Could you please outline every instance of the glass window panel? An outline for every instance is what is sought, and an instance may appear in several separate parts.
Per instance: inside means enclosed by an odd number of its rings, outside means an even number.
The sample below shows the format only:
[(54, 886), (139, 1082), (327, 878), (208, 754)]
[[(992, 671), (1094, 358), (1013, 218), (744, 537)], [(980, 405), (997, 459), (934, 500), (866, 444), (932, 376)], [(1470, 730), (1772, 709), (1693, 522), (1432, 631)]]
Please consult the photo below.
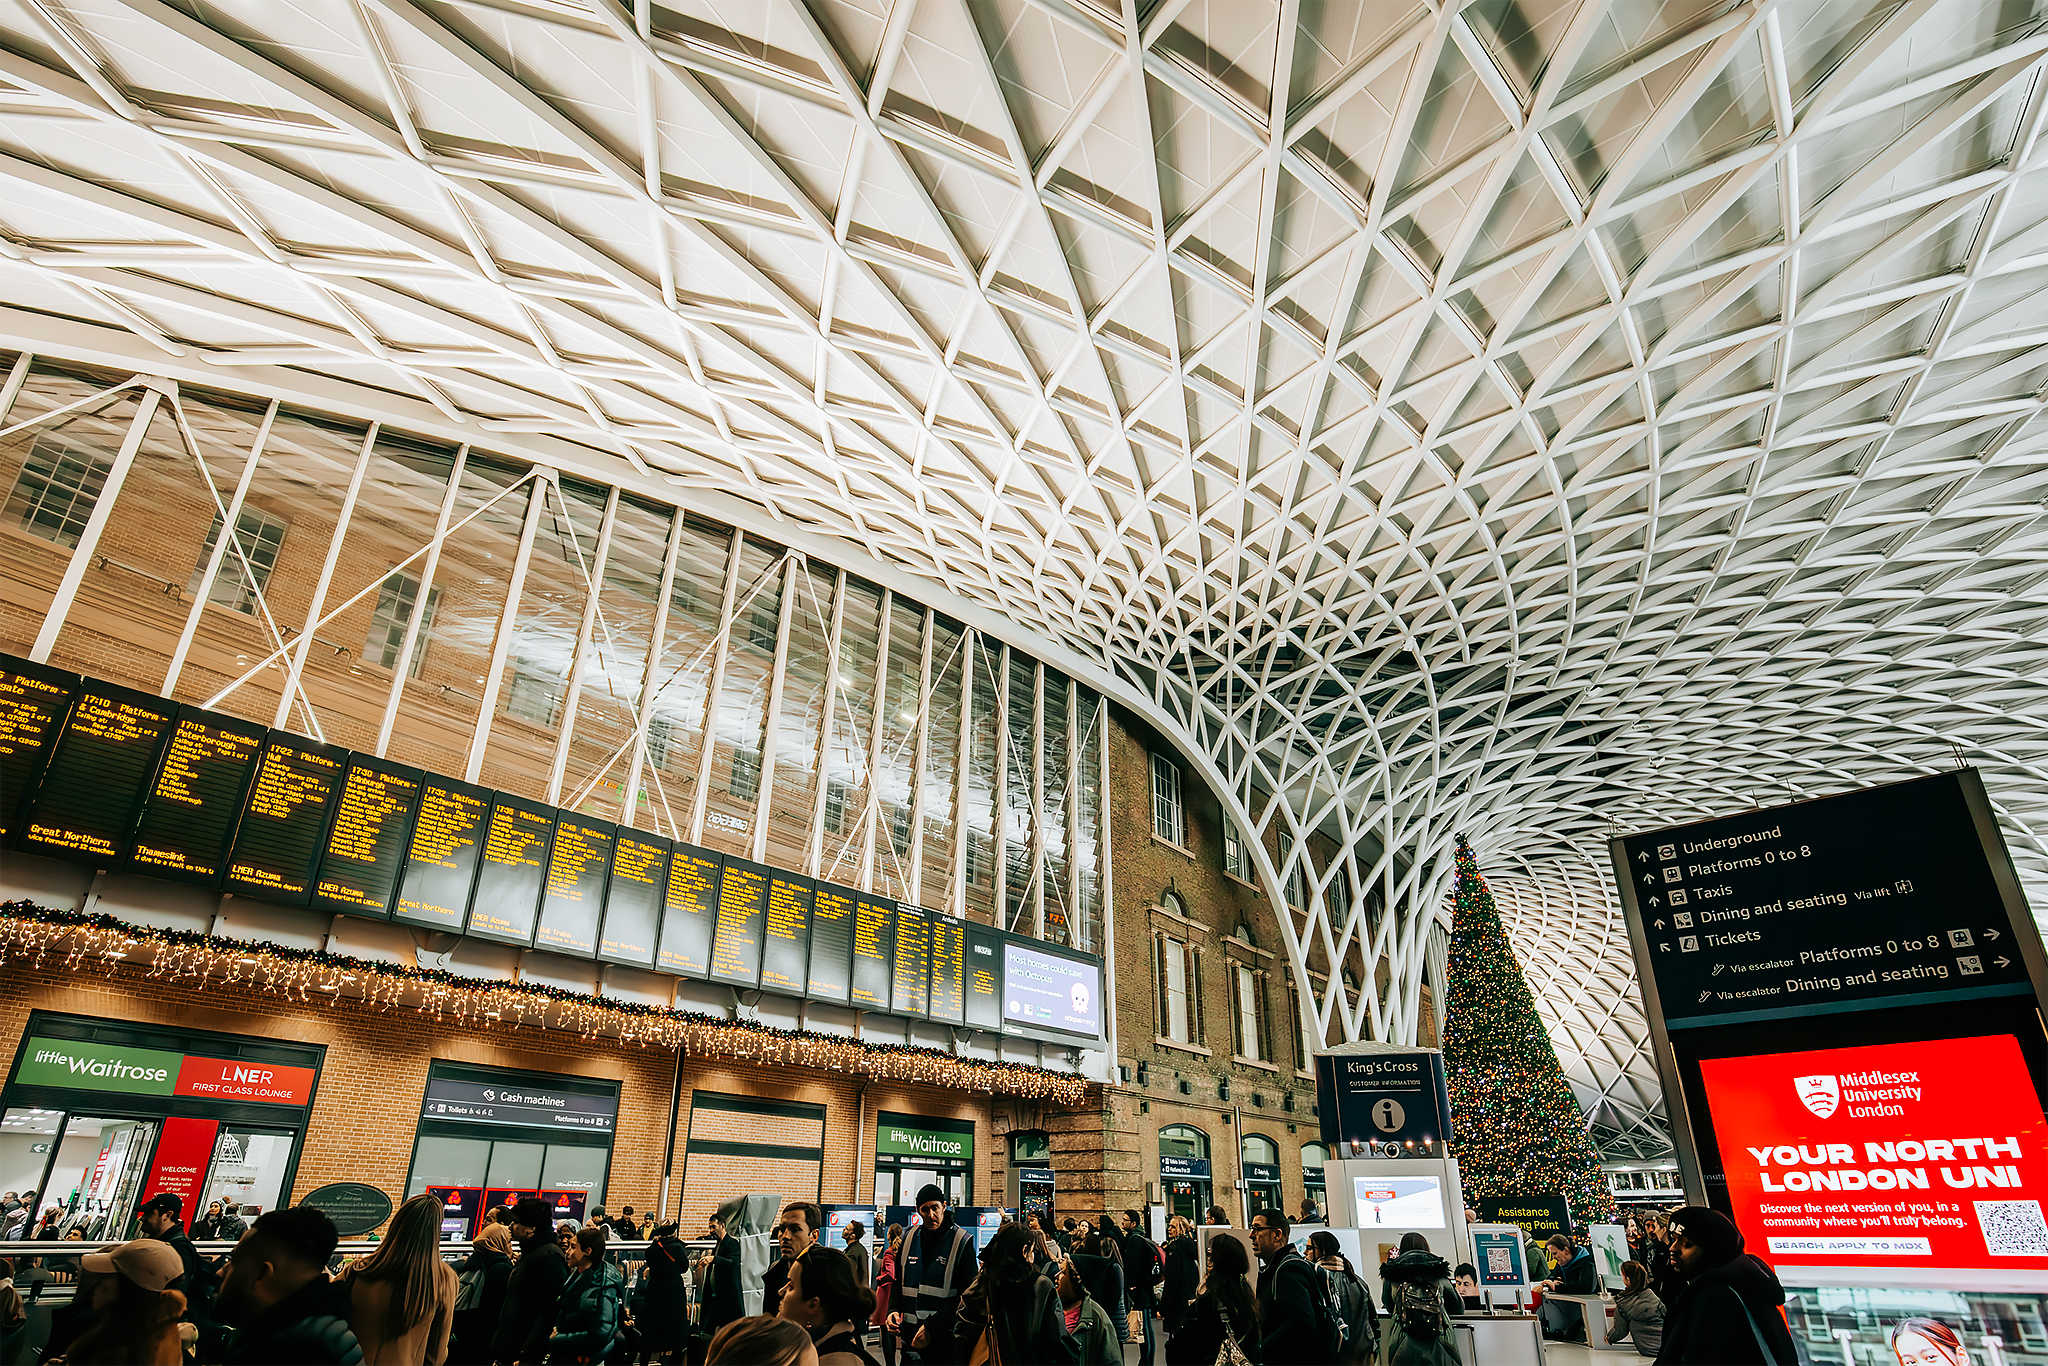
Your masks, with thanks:
[(1275, 1164), (1278, 1160), (1278, 1149), (1271, 1139), (1257, 1135), (1247, 1135), (1243, 1140), (1243, 1160), (1247, 1162), (1266, 1164)]
[(295, 1137), (291, 1132), (254, 1130), (238, 1125), (224, 1126), (218, 1135), (202, 1198), (196, 1210), (188, 1212), (188, 1220), (214, 1200), (235, 1202), (243, 1219), (253, 1221), (260, 1213), (280, 1207), (284, 1193), (284, 1178), (291, 1161)]
[(1102, 788), (1100, 731), (1102, 716), (1101, 696), (1087, 688), (1077, 688), (1077, 735), (1075, 844), (1071, 880), (1075, 922), (1080, 932), (1075, 946), (1092, 952), (1102, 939), (1100, 880)]
[[(7, 490), (0, 512), (0, 649), (25, 656), (29, 652), (108, 470), (135, 413), (137, 400), (130, 390), (0, 440), (0, 489)], [(57, 367), (35, 360), (6, 422), (10, 426), (86, 398), (126, 377), (81, 368)]]
[(924, 904), (954, 910), (954, 809), (959, 769), (962, 693), (967, 647), (967, 635), (959, 625), (936, 615), (933, 619), (932, 687), (929, 695), (925, 765), (918, 804), (923, 825), (921, 895)]
[[(682, 522), (661, 658), (656, 669), (656, 690), (651, 711), (668, 726), (662, 764), (645, 766), (635, 808), (640, 814), (637, 824), (687, 837), (707, 723), (710, 682), (732, 542), (731, 531), (689, 518)], [(713, 771), (713, 787), (722, 789), (730, 773)]]
[[(623, 783), (658, 602), (660, 577), (676, 516), (674, 509), (622, 494), (617, 511), (590, 644), (585, 656), (560, 800), (564, 806), (605, 819), (618, 819), (624, 809)], [(670, 825), (639, 816), (642, 827), (666, 831)]]
[(62, 1228), (82, 1228), (86, 1242), (118, 1240), (137, 1202), (157, 1128), (155, 1122), (73, 1115), (68, 1119), (44, 1193), (44, 1204), (61, 1203), (67, 1211)]
[(1163, 982), (1164, 1012), (1164, 1032), (1167, 1038), (1181, 1042), (1189, 1041), (1189, 1019), (1187, 985), (1187, 958), (1184, 946), (1176, 940), (1161, 938), (1158, 943)]
[(734, 629), (730, 634), (713, 735), (714, 745), (703, 835), (704, 846), (742, 855), (749, 854), (760, 780), (767, 698), (775, 661), (773, 632), (756, 629), (764, 612), (779, 619), (784, 577), (782, 548), (748, 538), (741, 546)]
[[(257, 614), (259, 597), (266, 590), (289, 526), (284, 520), (263, 511), (243, 509), (237, 516), (238, 538), (223, 555), (208, 593), (209, 602), (252, 615)], [(188, 593), (200, 590), (207, 566), (219, 541), (224, 520), (215, 512), (188, 583)]]
[(485, 1185), (496, 1187), (537, 1189), (547, 1145), (539, 1143), (493, 1141)]
[(550, 1191), (573, 1190), (591, 1192), (593, 1204), (600, 1198), (604, 1189), (608, 1163), (608, 1151), (601, 1147), (575, 1146), (552, 1144), (547, 1147), (539, 1188)]
[(1201, 1131), (1185, 1125), (1169, 1125), (1159, 1131), (1160, 1151), (1162, 1155), (1203, 1158), (1208, 1156), (1208, 1139)]
[[(436, 601), (431, 644), (416, 681), (408, 681), (390, 749), (391, 757), (438, 773), (460, 775), (466, 770), (469, 740), (476, 724), (497, 629), (527, 507), (526, 466), (471, 451), (464, 466), (456, 498), (448, 536), (435, 574)], [(364, 630), (374, 610), (367, 601), (360, 605)], [(413, 545), (424, 540), (415, 529)]]
[(1041, 811), (1045, 897), (1045, 938), (1067, 945), (1075, 942), (1073, 906), (1067, 846), (1068, 805), (1070, 798), (1070, 680), (1050, 667), (1044, 670), (1042, 743), (1044, 796)]
[(844, 579), (845, 602), (834, 687), (838, 690), (826, 763), (828, 787), (826, 830), (820, 862), (820, 875), (847, 885), (859, 881), (864, 820), (867, 803), (869, 743), (875, 722), (874, 675), (879, 646), (881, 589), (851, 577)]
[(882, 738), (877, 786), (877, 826), (875, 834), (874, 889), (889, 895), (911, 900), (910, 853), (915, 806), (916, 746), (922, 706), (923, 643), (927, 612), (906, 598), (895, 597), (891, 604), (889, 653), (881, 716)]
[(417, 1139), (407, 1197), (422, 1193), (429, 1185), (480, 1186), (484, 1184), (490, 1158), (491, 1142), (487, 1140), (422, 1135)]
[[(62, 1112), (22, 1106), (8, 1108), (0, 1118), (0, 1190), (11, 1190), (20, 1193), (38, 1191), (53, 1148), (57, 1142), (57, 1130), (63, 1119)], [(31, 1218), (40, 1217), (42, 1204), (52, 1203), (48, 1200), (36, 1204)]]
[[(381, 585), (363, 653), (364, 662), (386, 670), (394, 669), (418, 601), (421, 578), (417, 573), (402, 570), (393, 572)], [(408, 678), (418, 678), (423, 668), (439, 592), (438, 588), (430, 590), (408, 671)]]
[(1001, 649), (976, 632), (971, 641), (973, 675), (971, 694), (972, 711), (965, 776), (963, 815), (966, 827), (964, 883), (969, 916), (987, 923), (995, 923), (994, 864), (996, 803), (995, 785), (999, 755)]
[(773, 792), (770, 799), (765, 861), (773, 865), (796, 870), (807, 868), (815, 803), (823, 719), (830, 678), (828, 654), (829, 627), (840, 576), (824, 565), (810, 563), (797, 566), (780, 711), (775, 723)]
[(482, 774), (484, 784), (544, 799), (596, 552), (607, 496), (605, 487), (563, 477), (557, 490), (547, 490), (522, 590), (507, 676), (500, 693), (502, 719), (493, 726)]
[(1007, 726), (1005, 735), (1004, 824), (1005, 897), (1004, 926), (1015, 933), (1036, 933), (1031, 901), (1034, 881), (1033, 844), (1032, 767), (1038, 739), (1034, 732), (1037, 681), (1035, 662), (1021, 652), (1013, 650), (1009, 653)]

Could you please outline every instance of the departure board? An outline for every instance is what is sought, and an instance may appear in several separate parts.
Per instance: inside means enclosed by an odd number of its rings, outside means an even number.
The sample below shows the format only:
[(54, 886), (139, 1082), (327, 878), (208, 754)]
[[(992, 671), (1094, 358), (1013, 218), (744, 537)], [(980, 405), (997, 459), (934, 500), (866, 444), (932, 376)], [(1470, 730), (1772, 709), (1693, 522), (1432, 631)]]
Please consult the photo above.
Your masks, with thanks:
[(0, 846), (11, 844), (20, 832), (24, 809), (44, 771), (71, 706), (83, 683), (80, 677), (0, 653)]
[(109, 865), (123, 857), (139, 808), (173, 728), (175, 704), (134, 691), (94, 682), (85, 682), (63, 727), (24, 826), (22, 846), (34, 852), (78, 858)]
[(712, 952), (711, 981), (750, 986), (759, 985), (770, 874), (774, 871), (764, 866), (729, 857), (724, 861)]
[(618, 828), (611, 823), (565, 813), (557, 821), (534, 946), (587, 958), (595, 955), (606, 898), (606, 888)]
[(662, 971), (699, 979), (709, 978), (721, 882), (722, 855), (679, 842), (673, 845), (656, 968)]
[(655, 967), (661, 914), (669, 879), (671, 851), (669, 841), (637, 829), (622, 826), (617, 829), (597, 956), (604, 961), (644, 968)]
[(488, 789), (434, 776), (423, 785), (394, 915), (397, 921), (432, 929), (460, 932), (464, 924), (481, 857), (491, 806)]
[(891, 985), (894, 953), (896, 904), (892, 900), (863, 894), (858, 897), (855, 916), (850, 993), (851, 1003), (857, 1007), (886, 1011), (891, 1008)]
[(512, 793), (498, 792), (494, 796), (471, 902), (466, 932), (497, 941), (531, 946), (558, 814), (554, 808), (523, 800)]
[(849, 1001), (854, 923), (858, 893), (850, 889), (823, 882), (816, 882), (811, 925), (807, 993), (811, 998), (843, 1003)]
[(279, 731), (271, 731), (260, 753), (223, 885), (227, 891), (285, 904), (302, 905), (309, 903), (328, 827), (342, 787), (349, 752)]
[(761, 966), (760, 985), (764, 989), (799, 997), (804, 996), (808, 981), (809, 939), (812, 918), (813, 888), (812, 880), (778, 872), (770, 876)]
[(221, 881), (258, 757), (269, 732), (262, 725), (212, 713), (190, 706), (179, 706), (172, 733), (138, 821), (128, 863), (129, 870), (145, 875), (212, 886)]
[(894, 1013), (921, 1016), (927, 1014), (930, 965), (931, 922), (920, 908), (898, 904), (890, 1008)]
[(1003, 935), (992, 928), (970, 924), (965, 927), (965, 1024), (970, 1028), (1000, 1031), (1002, 1024), (1001, 990), (1003, 966)]
[(931, 917), (928, 1009), (931, 1020), (963, 1025), (965, 1004), (964, 991), (965, 921), (934, 913)]
[(419, 770), (357, 754), (349, 760), (332, 827), (326, 841), (312, 902), (315, 907), (373, 918), (391, 917), (425, 775)]

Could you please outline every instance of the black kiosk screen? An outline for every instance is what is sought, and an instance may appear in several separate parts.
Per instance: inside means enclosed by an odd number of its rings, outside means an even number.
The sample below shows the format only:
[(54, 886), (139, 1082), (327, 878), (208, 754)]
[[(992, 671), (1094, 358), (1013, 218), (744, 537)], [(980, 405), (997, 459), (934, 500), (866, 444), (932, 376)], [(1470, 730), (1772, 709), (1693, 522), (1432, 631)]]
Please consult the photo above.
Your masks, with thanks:
[(502, 792), (493, 801), (467, 925), (468, 932), (493, 940), (531, 946), (557, 816), (553, 808), (525, 802)]
[(617, 829), (609, 823), (565, 814), (557, 823), (536, 938), (536, 946), (582, 957), (594, 957), (606, 899), (606, 887)]
[(812, 882), (777, 872), (770, 877), (762, 956), (760, 984), (764, 989), (795, 996), (804, 995), (808, 976), (808, 946), (813, 897)]
[(1003, 968), (1003, 939), (999, 932), (979, 926), (968, 925), (965, 937), (965, 1024), (970, 1028), (1000, 1030), (1002, 1022), (1001, 991)]
[(723, 868), (712, 957), (712, 981), (754, 986), (758, 984), (762, 957), (762, 933), (766, 912), (769, 868), (728, 858)]
[(673, 845), (665, 910), (662, 921), (657, 967), (661, 971), (699, 979), (709, 977), (721, 882), (721, 856), (693, 846), (679, 843)]
[(845, 1003), (849, 1000), (854, 920), (858, 893), (848, 889), (819, 881), (816, 885), (811, 927), (807, 992), (811, 998)]
[(862, 895), (857, 902), (852, 959), (851, 1004), (883, 1011), (891, 1010), (891, 986), (895, 937), (896, 903), (890, 900)]
[(669, 878), (671, 850), (667, 840), (629, 827), (619, 827), (614, 845), (598, 955), (604, 961), (645, 968), (654, 967), (662, 907)]

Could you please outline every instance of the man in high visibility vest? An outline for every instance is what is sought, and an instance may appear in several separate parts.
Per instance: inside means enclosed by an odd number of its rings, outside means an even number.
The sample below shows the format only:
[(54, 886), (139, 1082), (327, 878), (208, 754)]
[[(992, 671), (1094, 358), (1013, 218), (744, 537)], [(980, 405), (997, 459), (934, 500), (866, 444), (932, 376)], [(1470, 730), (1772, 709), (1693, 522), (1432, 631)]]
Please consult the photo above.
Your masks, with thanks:
[(970, 1344), (957, 1341), (957, 1317), (960, 1295), (972, 1282), (979, 1269), (972, 1236), (957, 1225), (948, 1207), (944, 1191), (935, 1184), (926, 1184), (916, 1195), (920, 1225), (906, 1237), (900, 1257), (900, 1271), (887, 1324), (888, 1331), (902, 1334), (905, 1345), (921, 1366), (963, 1366)]

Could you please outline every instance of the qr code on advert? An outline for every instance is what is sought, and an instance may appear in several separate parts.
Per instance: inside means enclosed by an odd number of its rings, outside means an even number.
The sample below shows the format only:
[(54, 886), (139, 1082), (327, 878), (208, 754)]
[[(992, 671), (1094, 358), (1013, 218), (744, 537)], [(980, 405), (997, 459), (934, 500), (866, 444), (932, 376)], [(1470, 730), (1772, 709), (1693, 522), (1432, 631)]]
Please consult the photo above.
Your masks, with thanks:
[(1989, 1255), (1996, 1256), (2048, 1256), (2048, 1222), (2044, 1222), (2040, 1201), (1976, 1201), (1974, 1205)]

